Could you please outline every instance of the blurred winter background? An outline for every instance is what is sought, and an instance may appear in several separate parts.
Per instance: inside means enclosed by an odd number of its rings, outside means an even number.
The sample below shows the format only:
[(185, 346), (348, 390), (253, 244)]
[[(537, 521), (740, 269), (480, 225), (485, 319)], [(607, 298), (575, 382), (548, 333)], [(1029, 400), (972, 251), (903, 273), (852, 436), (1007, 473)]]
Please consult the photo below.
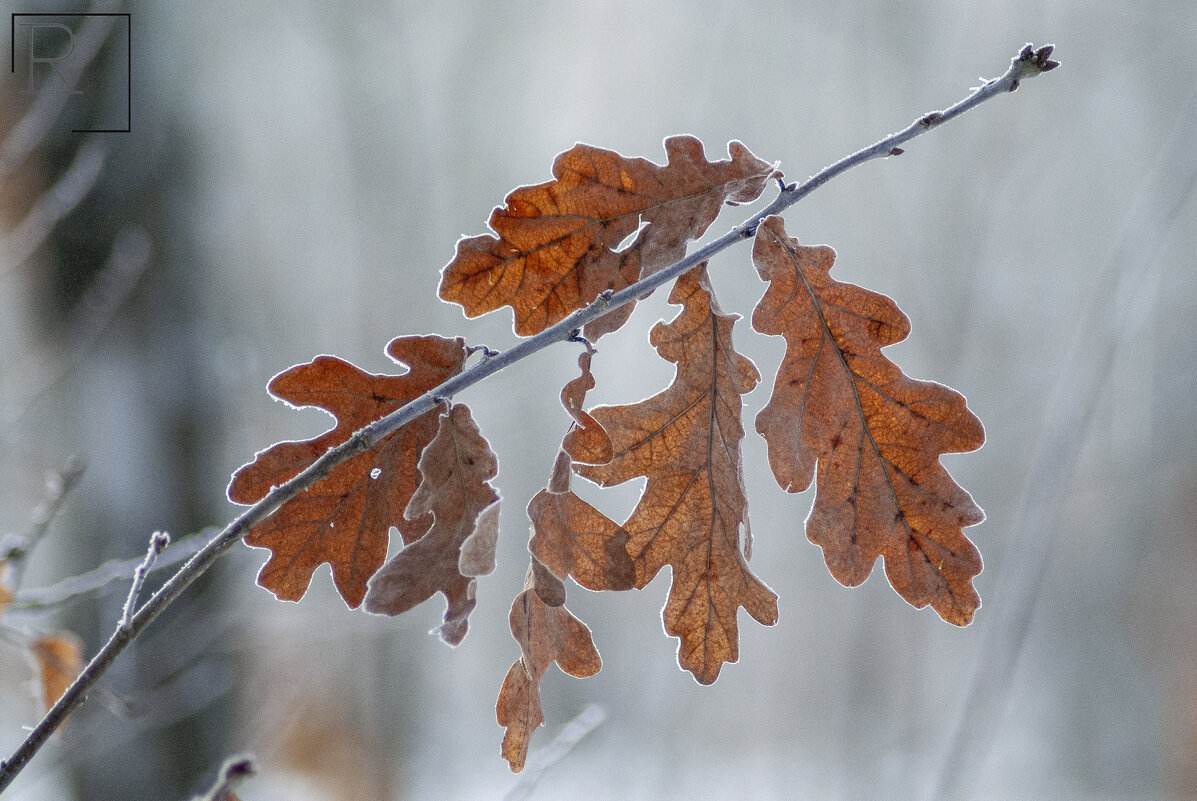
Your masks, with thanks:
[[(24, 593), (116, 559), (138, 558), (155, 529), (182, 539), (237, 514), (223, 496), (230, 472), (275, 440), (317, 435), (329, 418), (272, 402), (263, 387), (276, 371), (330, 352), (377, 373), (394, 368), (381, 349), (395, 334), (437, 332), (502, 349), (514, 341), (507, 311), (471, 322), (435, 298), (440, 268), (514, 186), (547, 180), (552, 157), (578, 140), (661, 161), (664, 136), (692, 132), (717, 159), (736, 138), (798, 180), (997, 75), (1025, 42), (1055, 42), (1062, 67), (912, 143), (903, 157), (869, 164), (828, 185), (786, 214), (790, 233), (838, 249), (838, 277), (892, 295), (913, 320), (913, 336), (888, 352), (909, 373), (961, 389), (988, 429), (982, 452), (944, 459), (989, 515), (970, 535), (986, 557), (977, 622), (962, 631), (903, 604), (880, 573), (855, 591), (836, 585), (801, 529), (811, 499), (776, 489), (755, 433), (744, 440), (757, 573), (780, 594), (780, 623), (765, 629), (741, 614), (741, 660), (706, 689), (680, 670), (659, 620), (667, 576), (640, 592), (598, 596), (571, 586), (569, 606), (592, 627), (605, 669), (584, 683), (550, 670), (534, 752), (592, 701), (609, 717), (529, 788), (500, 760), (493, 700), (517, 649), (506, 622), (527, 563), (525, 503), (542, 485), (567, 421), (555, 396), (575, 371), (576, 348), (555, 347), (464, 394), (500, 459), (503, 508), (499, 569), (481, 581), (468, 639), (455, 651), (426, 635), (443, 613), (441, 596), (399, 620), (348, 612), (322, 567), (301, 604), (282, 604), (252, 582), (266, 553), (239, 546), (146, 632), (9, 792), (14, 799), (177, 799), (201, 790), (227, 754), (256, 752), (262, 775), (241, 788), (242, 801), (374, 799), (622, 799), (1197, 799), (1197, 209), (1192, 198), (1197, 167), (1197, 5), (1186, 0), (849, 3), (741, 2), (136, 2), (96, 6), (16, 1), (8, 12), (128, 11), (132, 43), (122, 18), (73, 18), (81, 96), (28, 95), (27, 44), (16, 36), (16, 70), (0, 83), (0, 534), (27, 535), (50, 473), (78, 454), (88, 467), (20, 571)], [(5, 611), (0, 648), (0, 750), (9, 753), (40, 714), (21, 644), (30, 633), (69, 628), (94, 652), (114, 628), (127, 584), (72, 600)], [(620, 334), (601, 341), (593, 403), (634, 401), (665, 387), (673, 372), (644, 341), (649, 324), (674, 313), (659, 292)], [(743, 245), (711, 266), (724, 309), (747, 315), (762, 291)], [(762, 405), (782, 349), (738, 324), (737, 341), (768, 377), (748, 401), (751, 415)], [(71, 129), (124, 127), (128, 51), (132, 51), (131, 133), (76, 133)], [(613, 517), (631, 510), (633, 493), (602, 501)], [(717, 236), (745, 215), (732, 208), (711, 229)]]

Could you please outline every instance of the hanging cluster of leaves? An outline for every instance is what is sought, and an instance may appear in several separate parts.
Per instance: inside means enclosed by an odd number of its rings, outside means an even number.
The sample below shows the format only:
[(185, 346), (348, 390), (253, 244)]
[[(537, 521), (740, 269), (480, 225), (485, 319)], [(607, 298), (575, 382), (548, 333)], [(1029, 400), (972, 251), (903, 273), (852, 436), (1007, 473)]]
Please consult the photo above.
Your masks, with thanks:
[[(514, 771), (523, 767), (532, 732), (544, 722), (539, 686), (551, 664), (578, 678), (598, 673), (601, 662), (589, 629), (565, 607), (567, 579), (591, 591), (641, 589), (668, 565), (673, 577), (663, 614), (666, 632), (679, 640), (678, 662), (702, 684), (715, 681), (723, 664), (738, 661), (738, 609), (765, 626), (777, 621), (777, 596), (749, 567), (751, 540), (742, 465), (743, 397), (762, 380), (755, 364), (735, 350), (732, 331), (738, 316), (722, 312), (702, 264), (676, 279), (668, 300), (681, 308), (672, 320), (655, 324), (648, 338), (660, 357), (675, 366), (672, 382), (657, 394), (636, 403), (585, 410), (596, 340), (627, 322), (630, 303), (587, 324), (579, 376), (564, 387), (560, 399), (573, 422), (543, 488), (527, 505), (532, 527), (528, 575), (511, 608), (510, 624), (521, 653), (502, 683), (496, 716), (506, 731), (501, 750)], [(880, 555), (893, 588), (914, 607), (932, 606), (947, 622), (966, 626), (980, 603), (971, 581), (981, 570), (980, 554), (962, 532), (983, 514), (940, 464), (939, 455), (980, 448), (984, 431), (961, 395), (939, 384), (909, 379), (880, 350), (907, 337), (910, 322), (891, 299), (830, 277), (832, 249), (799, 245), (775, 215), (757, 226), (752, 261), (767, 287), (750, 320), (756, 332), (784, 338), (786, 348), (768, 402), (754, 420), (779, 486), (792, 493), (817, 485), (805, 535), (822, 548), (830, 573), (845, 586), (863, 583)], [(282, 600), (302, 598), (318, 565), (329, 562), (337, 589), (350, 607), (395, 616), (442, 592), (449, 603), (439, 635), (454, 646), (465, 636), (479, 577), (493, 571), (498, 527), (497, 460), (465, 406), (446, 401), (345, 463), (252, 530), (245, 541), (272, 551), (257, 580)], [(685, 136), (667, 139), (665, 166), (580, 144), (556, 158), (552, 182), (516, 189), (491, 216), (489, 234), (462, 239), (442, 276), (440, 295), (474, 317), (509, 305), (518, 335), (534, 335), (612, 290), (623, 289), (677, 261), (727, 205), (754, 201), (781, 173), (734, 141), (727, 160), (708, 162), (697, 139)], [(327, 355), (277, 375), (268, 390), (291, 405), (321, 407), (336, 416), (337, 426), (311, 441), (277, 443), (233, 475), (228, 497), (252, 505), (364, 425), (431, 391), (463, 370), (473, 351), (462, 339), (407, 335), (391, 341), (386, 353), (409, 369), (400, 376), (373, 375)], [(604, 487), (644, 477), (644, 492), (627, 520), (617, 523), (571, 490), (575, 474)], [(388, 563), (389, 528), (397, 528), (403, 546)]]

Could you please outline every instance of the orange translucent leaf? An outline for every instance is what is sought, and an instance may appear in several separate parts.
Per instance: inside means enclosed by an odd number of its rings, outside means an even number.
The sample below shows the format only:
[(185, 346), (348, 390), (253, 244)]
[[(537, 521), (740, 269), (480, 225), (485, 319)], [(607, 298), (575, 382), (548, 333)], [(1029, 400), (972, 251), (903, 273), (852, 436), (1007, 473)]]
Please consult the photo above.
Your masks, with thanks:
[[(335, 467), (325, 479), (290, 501), (247, 534), (246, 544), (271, 549), (272, 555), (259, 574), (257, 582), (283, 600), (299, 600), (305, 594), (315, 570), (325, 561), (331, 565), (334, 583), (350, 609), (362, 603), (368, 580), (386, 559), (391, 525), (397, 527), (405, 543), (415, 541), (427, 531), (432, 517), (405, 518), (403, 514), (420, 481), (417, 465), (421, 451), (437, 431), (437, 412), (432, 410), (383, 440), (371, 450)], [(323, 356), (280, 373), (269, 383), (270, 394), (296, 407), (316, 406), (335, 415), (336, 427), (309, 441), (277, 443), (235, 473), (227, 493), (232, 502), (249, 505), (261, 500), (273, 487), (292, 479), (330, 448), (347, 440), (354, 431), (392, 412), (461, 371), (468, 353), (463, 340), (434, 336), (411, 336), (394, 339), (385, 351), (394, 361), (411, 366), (406, 375), (373, 375), (333, 356)]]
[(61, 631), (50, 634), (38, 636), (32, 642), (31, 653), (37, 666), (42, 697), (46, 709), (49, 710), (62, 696), (79, 675), (83, 668), (83, 643), (73, 632)]
[[(544, 721), (540, 695), (540, 683), (547, 669), (555, 662), (565, 673), (582, 679), (595, 674), (601, 669), (601, 660), (594, 646), (590, 630), (562, 605), (548, 606), (530, 585), (516, 597), (510, 612), (510, 624), (513, 635), (520, 644), (522, 655), (509, 669), (501, 689), (496, 709), (498, 723), (506, 729), (500, 752), (515, 773), (525, 765), (531, 735)], [(533, 581), (530, 572), (526, 586)]]
[[(687, 241), (702, 236), (725, 202), (740, 203), (756, 200), (774, 171), (773, 166), (755, 157), (740, 142), (729, 143), (730, 161), (708, 162), (698, 139), (681, 135), (664, 141), (669, 162), (664, 166), (580, 143), (557, 157), (553, 166), (553, 182), (515, 189), (492, 214), (489, 224), (494, 233), (459, 240), (455, 258), (444, 268), (439, 297), (461, 305), (470, 318), (507, 306), (514, 308), (516, 334), (532, 336), (589, 303), (606, 289), (621, 289), (683, 257)], [(630, 304), (588, 325), (585, 332), (592, 340), (619, 327), (631, 312)], [(643, 225), (631, 246), (616, 251), (623, 240)]]
[(959, 626), (970, 622), (981, 601), (971, 583), (982, 567), (979, 553), (961, 530), (984, 519), (970, 495), (953, 481), (938, 459), (942, 453), (974, 451), (984, 443), (982, 423), (967, 408), (964, 396), (938, 383), (909, 379), (880, 350), (907, 337), (909, 320), (890, 298), (829, 277), (836, 254), (828, 247), (807, 247), (786, 236), (781, 217), (770, 217), (758, 228), (753, 255), (759, 273), (769, 284), (751, 319), (757, 331), (786, 338), (787, 350), (777, 375), (771, 400), (757, 417), (756, 428), (767, 441), (770, 465), (781, 488), (802, 492), (818, 474), (815, 502), (806, 523), (807, 538), (822, 547), (828, 567), (835, 579), (850, 587), (863, 583), (880, 555), (893, 588), (915, 608), (930, 605), (946, 620)]
[(737, 609), (742, 606), (760, 623), (771, 626), (777, 619), (776, 595), (747, 568), (748, 517), (741, 468), (742, 396), (756, 385), (760, 376), (751, 361), (734, 351), (730, 335), (737, 316), (723, 314), (714, 300), (703, 265), (678, 279), (669, 300), (684, 307), (672, 323), (657, 323), (649, 338), (661, 356), (677, 365), (674, 381), (665, 391), (633, 405), (595, 408), (591, 413), (611, 437), (615, 455), (609, 464), (576, 467), (578, 473), (602, 485), (618, 484), (641, 476), (648, 477), (643, 496), (623, 527), (631, 537), (626, 547), (636, 566), (635, 586), (644, 587), (664, 565), (672, 565), (673, 581), (663, 614), (666, 632), (680, 638), (679, 663), (705, 685), (715, 680), (723, 663), (738, 660)]
[(457, 404), (440, 417), (436, 436), (424, 449), (418, 464), (422, 479), (405, 513), (409, 518), (432, 514), (433, 524), (424, 536), (408, 545), (374, 575), (365, 598), (365, 610), (376, 614), (399, 615), (428, 599), (438, 591), (445, 595), (449, 604), (439, 631), (443, 640), (453, 646), (461, 642), (468, 630), (468, 616), (475, 606), (476, 578), (494, 570), (499, 514), (499, 495), (488, 482), (498, 474), (498, 463), (486, 440), (482, 437), (466, 406)]

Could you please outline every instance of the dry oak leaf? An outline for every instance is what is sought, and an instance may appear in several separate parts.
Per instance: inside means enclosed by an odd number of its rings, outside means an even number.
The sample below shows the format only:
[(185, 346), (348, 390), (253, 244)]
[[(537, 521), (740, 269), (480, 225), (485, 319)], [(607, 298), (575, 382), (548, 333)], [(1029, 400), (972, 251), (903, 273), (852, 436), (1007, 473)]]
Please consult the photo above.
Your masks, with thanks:
[(432, 514), (434, 523), (425, 535), (404, 548), (371, 578), (363, 607), (370, 613), (397, 615), (415, 607), (439, 591), (445, 595), (449, 603), (439, 633), (445, 642), (457, 646), (467, 634), (468, 616), (475, 606), (476, 578), (494, 570), (499, 516), (499, 495), (488, 482), (498, 474), (498, 461), (464, 405), (456, 404), (440, 417), (436, 437), (426, 446), (418, 464), (422, 480), (405, 513), (409, 518)]
[(572, 576), (577, 583), (591, 591), (626, 590), (635, 587), (636, 569), (627, 549), (630, 537), (627, 531), (574, 493), (569, 487), (570, 463), (568, 455), (561, 451), (549, 487), (540, 491), (529, 503), (527, 512), (533, 526), (533, 535), (529, 543), (529, 549), (534, 557), (559, 579)]
[[(603, 428), (583, 408), (586, 393), (596, 385), (591, 369), (593, 352), (588, 350), (580, 354), (578, 362), (580, 373), (579, 377), (567, 383), (560, 395), (562, 405), (571, 416), (575, 423), (562, 442), (562, 449), (573, 461), (591, 464), (602, 464), (610, 461), (613, 456), (613, 452), (610, 439)], [(568, 482), (568, 474), (563, 478)]]
[[(599, 464), (609, 462), (614, 455), (610, 437), (596, 420), (582, 409), (586, 392), (595, 385), (591, 368), (592, 352), (586, 351), (579, 356), (580, 375), (563, 388), (560, 401), (576, 422), (564, 439), (547, 486), (530, 501), (527, 511), (533, 527), (529, 548), (537, 563), (547, 568), (560, 580), (571, 575), (581, 586), (594, 591), (631, 589), (635, 582), (635, 568), (627, 551), (628, 532), (571, 491), (572, 461)], [(542, 600), (553, 605), (550, 600), (542, 595)]]
[(964, 396), (938, 383), (910, 379), (881, 353), (881, 348), (906, 338), (910, 322), (890, 298), (829, 277), (836, 253), (828, 247), (806, 247), (786, 235), (781, 217), (770, 217), (758, 228), (753, 255), (760, 276), (770, 284), (751, 318), (756, 331), (785, 337), (787, 349), (777, 375), (771, 400), (757, 417), (756, 428), (767, 441), (770, 465), (780, 486), (791, 492), (804, 491), (818, 474), (815, 502), (806, 524), (807, 538), (822, 547), (830, 573), (843, 584), (852, 587), (866, 580), (879, 554), (893, 588), (918, 609), (929, 604), (946, 620), (957, 625), (968, 625), (981, 601), (971, 583), (982, 567), (980, 555), (961, 529), (980, 522), (984, 515), (968, 493), (954, 482), (937, 458), (941, 453), (974, 451), (984, 443), (982, 423), (967, 408)]
[(684, 307), (673, 322), (656, 324), (649, 339), (662, 357), (677, 364), (675, 379), (665, 391), (633, 405), (597, 408), (590, 413), (613, 439), (614, 457), (609, 464), (575, 467), (577, 473), (604, 486), (647, 476), (644, 494), (623, 527), (631, 535), (627, 548), (636, 566), (636, 588), (644, 587), (664, 565), (672, 565), (673, 581), (664, 610), (665, 631), (680, 638), (679, 663), (703, 685), (716, 680), (722, 663), (738, 661), (737, 609), (742, 606), (760, 623), (771, 626), (777, 619), (777, 596), (747, 566), (748, 519), (741, 464), (742, 398), (760, 379), (752, 362), (734, 351), (730, 335), (737, 316), (723, 314), (712, 296), (704, 265), (678, 278), (669, 300)]
[(588, 627), (570, 613), (564, 605), (548, 606), (532, 586), (531, 569), (525, 590), (516, 597), (510, 612), (511, 632), (521, 647), (522, 655), (509, 669), (501, 689), (496, 708), (498, 724), (507, 729), (500, 750), (513, 772), (519, 772), (525, 764), (531, 735), (544, 721), (540, 696), (540, 682), (548, 668), (555, 662), (565, 673), (580, 678), (595, 675), (601, 668), (601, 661)]
[[(488, 225), (498, 236), (489, 234), (459, 240), (454, 259), (444, 268), (439, 297), (462, 306), (467, 316), (474, 317), (508, 305), (514, 309), (516, 334), (534, 335), (594, 300), (605, 289), (621, 289), (683, 257), (687, 241), (701, 236), (717, 216), (723, 204), (751, 202), (759, 196), (770, 177), (777, 175), (773, 166), (755, 157), (739, 141), (729, 143), (730, 161), (708, 162), (698, 139), (691, 136), (675, 136), (664, 141), (669, 162), (664, 166), (580, 143), (557, 157), (553, 166), (554, 181), (515, 189), (492, 214)], [(619, 327), (631, 312), (631, 303), (588, 325), (585, 332), (592, 340)], [(632, 244), (616, 252), (615, 247), (645, 224)]]
[[(602, 667), (588, 630), (565, 609), (566, 591), (563, 579), (571, 574), (580, 585), (592, 590), (628, 590), (635, 584), (635, 567), (626, 549), (630, 537), (625, 530), (571, 492), (573, 453), (591, 463), (604, 463), (613, 457), (612, 441), (598, 422), (583, 410), (586, 392), (596, 384), (590, 369), (593, 350), (589, 348), (579, 356), (580, 375), (563, 388), (560, 400), (575, 422), (562, 443), (547, 486), (527, 506), (533, 532), (529, 545), (532, 557), (523, 592), (516, 600), (511, 613), (511, 632), (521, 646), (523, 657), (509, 670), (499, 697), (497, 712), (500, 724), (507, 728), (501, 752), (516, 772), (523, 768), (532, 731), (544, 722), (538, 686), (546, 669), (557, 658), (563, 669), (580, 676), (594, 675)], [(584, 672), (571, 671), (568, 666), (579, 652), (583, 655)]]
[[(417, 464), (421, 451), (436, 433), (438, 413), (435, 409), (419, 417), (366, 452), (335, 467), (325, 479), (287, 503), (249, 533), (244, 540), (251, 546), (269, 548), (273, 553), (258, 575), (258, 583), (281, 599), (297, 601), (306, 593), (314, 571), (324, 562), (330, 563), (335, 586), (351, 609), (362, 603), (368, 580), (386, 560), (391, 525), (397, 527), (405, 543), (415, 541), (429, 529), (431, 517), (404, 518), (403, 514), (420, 481)], [(322, 356), (278, 374), (267, 389), (275, 397), (295, 407), (316, 406), (335, 416), (337, 426), (311, 441), (279, 443), (262, 452), (234, 474), (227, 495), (232, 502), (249, 505), (263, 499), (273, 487), (293, 478), (330, 448), (347, 440), (354, 431), (392, 412), (460, 372), (469, 352), (461, 338), (447, 339), (437, 336), (396, 337), (385, 350), (393, 360), (411, 366), (408, 373), (398, 376), (370, 374), (336, 357)]]
[(551, 607), (558, 607), (564, 605), (566, 598), (566, 589), (564, 580), (558, 577), (534, 556), (530, 561), (529, 569), (530, 573), (526, 580), (530, 580), (532, 588), (544, 604)]
[(39, 635), (31, 642), (30, 651), (37, 668), (42, 698), (46, 709), (51, 709), (75, 680), (83, 668), (83, 643), (77, 635), (68, 631), (60, 631), (51, 634)]

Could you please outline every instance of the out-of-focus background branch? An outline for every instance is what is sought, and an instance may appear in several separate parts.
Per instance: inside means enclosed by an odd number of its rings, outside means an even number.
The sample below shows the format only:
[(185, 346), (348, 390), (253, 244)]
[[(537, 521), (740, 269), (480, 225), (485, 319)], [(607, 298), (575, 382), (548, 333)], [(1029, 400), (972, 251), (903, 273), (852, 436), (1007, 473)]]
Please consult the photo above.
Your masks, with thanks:
[[(329, 418), (271, 403), (263, 387), (272, 374), (320, 353), (335, 353), (375, 372), (392, 368), (381, 347), (398, 333), (460, 334), (497, 348), (514, 340), (504, 314), (469, 322), (434, 299), (440, 268), (513, 186), (547, 180), (552, 157), (578, 140), (661, 161), (665, 135), (695, 133), (715, 158), (736, 137), (797, 180), (999, 73), (1022, 42), (1055, 42), (1063, 68), (915, 142), (904, 155), (845, 175), (788, 213), (787, 228), (806, 242), (836, 246), (838, 277), (892, 295), (913, 320), (913, 336), (890, 350), (907, 373), (958, 387), (987, 425), (987, 447), (947, 463), (990, 516), (970, 533), (986, 557), (977, 622), (963, 631), (904, 605), (878, 575), (852, 592), (836, 585), (801, 530), (810, 498), (777, 492), (754, 434), (745, 440), (756, 572), (781, 595), (777, 627), (743, 626), (740, 661), (706, 689), (678, 670), (658, 617), (665, 586), (617, 595), (571, 591), (570, 607), (593, 628), (605, 670), (584, 683), (551, 672), (545, 682), (546, 744), (591, 701), (608, 717), (528, 788), (499, 759), (493, 700), (515, 654), (505, 619), (526, 567), (524, 504), (544, 482), (568, 420), (555, 396), (576, 369), (574, 350), (547, 351), (465, 395), (500, 459), (504, 505), (498, 571), (481, 581), (469, 638), (455, 651), (424, 635), (442, 615), (438, 600), (394, 621), (346, 611), (322, 568), (304, 602), (284, 605), (252, 584), (263, 553), (240, 547), (153, 626), (9, 792), (15, 799), (187, 798), (206, 789), (228, 753), (255, 752), (259, 774), (236, 790), (241, 799), (495, 799), (516, 788), (530, 798), (932, 798), (1175, 799), (1197, 797), (1197, 424), (1197, 278), (1193, 218), (1197, 5), (1159, 0), (1133, 6), (1060, 0), (989, 3), (647, 3), (147, 3), (46, 8), (21, 0), (11, 12), (126, 11), (129, 16), (73, 19), (78, 96), (30, 94), (20, 35), (16, 72), (0, 79), (0, 521), (0, 535), (25, 532), (47, 474), (80, 454), (89, 467), (22, 566), (18, 601), (112, 560), (139, 560), (151, 531), (197, 532), (234, 514), (223, 493), (230, 472), (275, 440), (318, 434)], [(600, 341), (592, 403), (628, 402), (658, 391), (672, 374), (644, 342), (648, 325), (674, 313), (659, 292), (621, 333)], [(92, 577), (85, 595), (5, 609), (3, 623), (21, 630), (74, 629), (93, 652), (118, 620), (128, 584)], [(0, 641), (0, 746), (8, 753), (40, 713), (23, 653)], [(744, 248), (727, 252), (711, 268), (723, 307), (747, 315), (762, 292)], [(736, 342), (770, 375), (781, 348), (739, 323)], [(131, 134), (72, 133), (124, 122), (127, 53), (133, 51)], [(598, 501), (614, 517), (631, 509), (632, 491)], [(732, 209), (714, 235), (742, 219)]]

